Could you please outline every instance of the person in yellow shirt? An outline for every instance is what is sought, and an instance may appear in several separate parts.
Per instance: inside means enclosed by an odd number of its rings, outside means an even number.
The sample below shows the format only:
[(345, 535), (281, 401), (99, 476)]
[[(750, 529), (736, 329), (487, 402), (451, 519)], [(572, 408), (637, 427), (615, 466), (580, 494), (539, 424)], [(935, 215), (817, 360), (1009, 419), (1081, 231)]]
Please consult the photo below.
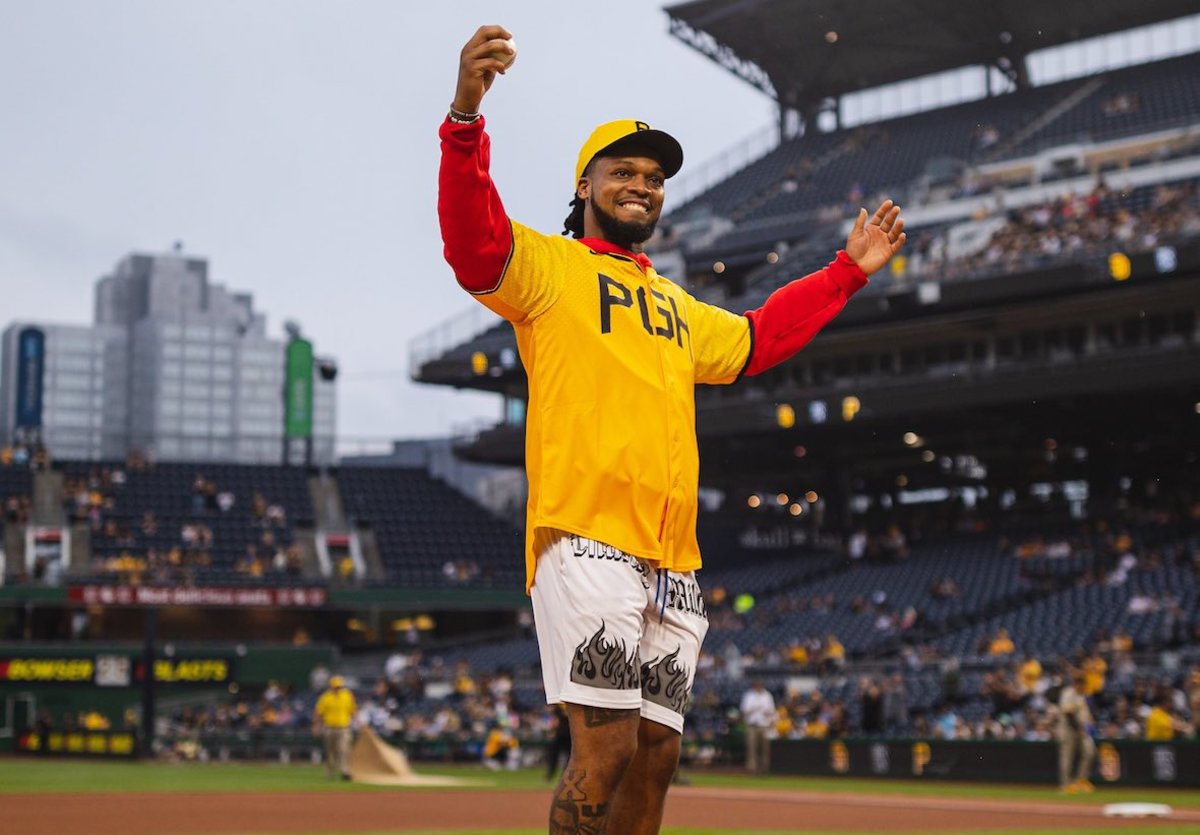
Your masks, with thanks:
[(700, 300), (657, 271), (644, 249), (662, 214), (667, 182), (684, 164), (679, 141), (641, 120), (621, 119), (601, 124), (582, 142), (571, 181), (572, 197), (562, 236), (543, 234), (509, 217), (489, 170), (491, 143), (480, 108), (486, 94), (517, 57), (511, 33), (502, 26), (482, 26), (461, 49), (455, 95), (441, 127), (438, 211), (445, 256), (461, 288), (511, 324), (528, 381), (525, 438), (528, 491), (525, 556), (527, 589), (532, 599), (547, 702), (566, 704), (572, 735), (572, 756), (551, 802), (551, 829), (622, 832), (658, 832), (668, 786), (678, 763), (685, 714), (708, 621), (695, 571), (702, 567), (697, 535), (699, 465), (695, 399), (696, 385), (725, 385), (772, 368), (800, 351), (905, 244), (900, 208), (886, 199), (872, 215), (861, 207), (841, 251), (824, 267), (774, 290), (760, 308), (740, 314)]
[(1043, 668), (1039, 661), (1031, 655), (1027, 655), (1024, 661), (1018, 671), (1018, 677), (1022, 688), (1025, 693), (1033, 693), (1035, 688), (1043, 673)]
[(1015, 650), (1015, 645), (1006, 629), (1002, 627), (997, 630), (997, 633), (989, 645), (988, 652), (989, 655), (998, 656), (1011, 655)]
[(1094, 653), (1083, 661), (1083, 669), (1085, 673), (1084, 695), (1090, 698), (1103, 691), (1105, 685), (1108, 666), (1104, 658), (1098, 654)]
[(825, 638), (822, 647), (821, 667), (823, 672), (832, 673), (842, 669), (845, 665), (845, 647), (834, 633), (828, 633)]
[(343, 780), (350, 780), (349, 767), (349, 752), (353, 722), (357, 707), (354, 695), (345, 685), (342, 676), (334, 675), (329, 679), (329, 687), (318, 699), (313, 712), (313, 733), (323, 737), (327, 776), (334, 780), (339, 774)]
[(1145, 721), (1145, 729), (1144, 738), (1149, 741), (1169, 741), (1175, 739), (1178, 734), (1190, 734), (1193, 730), (1192, 726), (1175, 715), (1172, 708), (1172, 699), (1169, 693), (1164, 693), (1156, 701)]
[(1145, 729), (1144, 738), (1149, 741), (1168, 741), (1173, 739), (1175, 734), (1174, 720), (1165, 702), (1160, 700), (1151, 710), (1145, 721)]
[(488, 732), (483, 750), (483, 762), (486, 767), (494, 770), (503, 767), (514, 770), (519, 766), (520, 756), (519, 742), (507, 720), (501, 720)]

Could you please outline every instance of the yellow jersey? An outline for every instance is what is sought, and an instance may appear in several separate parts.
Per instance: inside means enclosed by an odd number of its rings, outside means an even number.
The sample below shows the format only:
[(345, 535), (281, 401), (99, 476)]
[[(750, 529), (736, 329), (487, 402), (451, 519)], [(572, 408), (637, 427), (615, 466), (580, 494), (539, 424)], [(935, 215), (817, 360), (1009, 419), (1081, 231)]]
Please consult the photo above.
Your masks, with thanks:
[(687, 572), (702, 566), (696, 533), (699, 468), (695, 423), (694, 385), (733, 383), (748, 361), (752, 336), (747, 318), (699, 301), (649, 266), (623, 254), (599, 253), (580, 241), (541, 234), (514, 221), (511, 257), (495, 289), (472, 295), (513, 324), (519, 352), (529, 379), (529, 403), (526, 421), (526, 465), (529, 481), (526, 539), (527, 590), (532, 584), (536, 563), (534, 537), (539, 528), (554, 528), (590, 538), (674, 571)]
[(319, 698), (313, 712), (320, 718), (324, 726), (331, 728), (344, 728), (349, 727), (356, 711), (356, 702), (353, 694), (349, 689), (342, 688), (335, 690), (331, 689), (324, 692)]
[(1174, 725), (1171, 715), (1161, 707), (1155, 705), (1147, 716), (1145, 723), (1145, 739), (1153, 741), (1166, 741), (1174, 738)]

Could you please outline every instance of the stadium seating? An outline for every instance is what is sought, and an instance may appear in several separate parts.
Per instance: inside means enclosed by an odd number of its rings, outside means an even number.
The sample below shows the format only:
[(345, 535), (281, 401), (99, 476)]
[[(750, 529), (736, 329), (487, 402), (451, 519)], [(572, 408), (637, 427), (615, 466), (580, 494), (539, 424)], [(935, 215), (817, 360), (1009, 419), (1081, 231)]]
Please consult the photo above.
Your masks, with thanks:
[[(262, 552), (259, 556), (268, 563), (276, 549), (285, 549), (294, 542), (295, 527), (312, 525), (313, 513), (305, 469), (252, 465), (163, 463), (147, 468), (126, 469), (119, 464), (98, 464), (94, 462), (64, 462), (59, 465), (68, 483), (86, 481), (105, 468), (122, 472), (125, 481), (111, 485), (111, 507), (103, 511), (92, 535), (93, 562), (100, 566), (124, 553), (144, 560), (151, 550), (163, 556), (174, 548), (205, 553), (207, 564), (193, 562), (189, 567), (194, 579), (212, 583), (261, 582), (284, 582), (290, 578), (270, 569), (260, 578), (235, 569), (238, 561), (252, 545)], [(215, 485), (218, 492), (232, 494), (234, 504), (224, 511), (192, 489), (199, 475)], [(181, 538), (185, 526), (201, 524), (212, 532), (211, 545), (188, 548)], [(282, 519), (256, 518), (251, 505), (257, 495), (267, 505), (283, 509)], [(147, 512), (153, 513), (156, 524), (152, 533), (141, 526)], [(67, 496), (67, 511), (73, 512), (73, 497)], [(106, 579), (102, 567), (91, 579)]]
[(1195, 54), (1114, 71), (1102, 77), (1103, 83), (1094, 94), (1047, 124), (1013, 149), (1010, 154), (1015, 157), (1041, 149), (1076, 141), (1097, 142), (1174, 127), (1195, 121), (1200, 112), (1200, 88), (1196, 77)]
[[(676, 210), (672, 216), (685, 219), (708, 213), (734, 221), (735, 228), (685, 253), (690, 274), (707, 275), (716, 261), (741, 270), (753, 270), (748, 282), (758, 286), (728, 306), (738, 310), (757, 306), (784, 276), (795, 277), (826, 263), (839, 224), (876, 196), (885, 194), (910, 207), (921, 203), (930, 189), (958, 182), (964, 166), (1025, 157), (1044, 148), (1082, 141), (1093, 143), (1193, 124), (1200, 119), (1200, 94), (1195, 83), (1194, 55), (1110, 72), (1104, 76), (1067, 81), (829, 133), (812, 132), (779, 145), (774, 151)], [(772, 267), (764, 259), (775, 249), (782, 258)], [(910, 225), (910, 241), (921, 231), (936, 232)], [(1126, 204), (1136, 211), (1141, 203), (1136, 198)], [(1052, 179), (1061, 175), (1049, 170), (1042, 177)], [(988, 142), (980, 140), (987, 127)]]
[(341, 468), (338, 477), (345, 512), (357, 525), (370, 528), (376, 537), (388, 584), (421, 587), (444, 586), (522, 588), (524, 580), (523, 533), (513, 524), (496, 518), (457, 491), (418, 468)]

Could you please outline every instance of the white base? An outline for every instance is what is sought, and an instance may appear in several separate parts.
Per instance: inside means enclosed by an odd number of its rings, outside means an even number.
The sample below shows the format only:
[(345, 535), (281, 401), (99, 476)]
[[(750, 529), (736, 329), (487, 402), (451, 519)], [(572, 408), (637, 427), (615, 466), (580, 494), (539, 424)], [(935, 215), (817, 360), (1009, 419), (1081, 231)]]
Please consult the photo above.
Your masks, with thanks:
[(1104, 816), (1129, 818), (1140, 817), (1166, 817), (1172, 814), (1171, 806), (1165, 804), (1134, 802), (1108, 804), (1104, 806), (1102, 812)]

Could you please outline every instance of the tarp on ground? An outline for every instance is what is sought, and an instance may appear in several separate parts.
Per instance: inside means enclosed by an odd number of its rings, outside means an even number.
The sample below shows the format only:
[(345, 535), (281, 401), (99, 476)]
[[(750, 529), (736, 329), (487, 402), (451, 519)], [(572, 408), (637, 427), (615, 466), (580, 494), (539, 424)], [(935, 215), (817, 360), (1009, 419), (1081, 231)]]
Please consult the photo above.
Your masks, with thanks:
[(404, 752), (384, 742), (370, 727), (358, 732), (350, 754), (349, 773), (354, 781), (371, 785), (414, 786), (443, 786), (475, 784), (479, 781), (437, 776), (423, 776), (415, 773)]

